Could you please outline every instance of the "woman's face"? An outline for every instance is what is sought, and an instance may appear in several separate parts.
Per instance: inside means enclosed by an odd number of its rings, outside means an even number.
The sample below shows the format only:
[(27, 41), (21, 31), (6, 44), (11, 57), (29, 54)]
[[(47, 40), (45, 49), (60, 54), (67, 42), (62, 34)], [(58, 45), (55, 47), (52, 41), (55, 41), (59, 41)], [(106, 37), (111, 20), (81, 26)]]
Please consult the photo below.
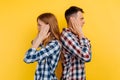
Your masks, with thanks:
[(38, 24), (38, 30), (40, 33), (41, 27), (43, 27), (45, 25), (46, 25), (42, 20), (38, 19), (37, 26)]

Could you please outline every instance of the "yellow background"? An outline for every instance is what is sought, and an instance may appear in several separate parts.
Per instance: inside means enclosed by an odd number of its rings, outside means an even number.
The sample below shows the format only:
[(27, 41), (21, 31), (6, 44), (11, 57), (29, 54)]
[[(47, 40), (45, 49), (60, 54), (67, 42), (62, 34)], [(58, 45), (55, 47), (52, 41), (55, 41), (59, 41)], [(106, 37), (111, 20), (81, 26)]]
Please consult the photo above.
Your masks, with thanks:
[[(64, 11), (69, 7), (73, 5), (84, 8), (85, 13), (84, 15), (86, 23), (83, 29), (87, 37), (91, 40), (92, 46), (92, 60), (91, 62), (86, 64), (86, 70), (87, 80), (120, 80), (120, 0), (0, 0), (0, 80), (33, 80), (36, 67), (36, 63), (31, 64), (27, 64), (23, 62), (23, 58), (26, 51), (31, 45), (31, 41), (35, 36), (37, 32), (37, 26), (36, 19), (39, 14), (46, 12), (51, 12), (55, 14), (58, 20), (60, 26), (60, 30), (62, 30), (62, 28), (66, 26), (66, 23), (64, 17)], [(60, 62), (56, 72), (58, 77), (60, 77), (61, 73), (61, 67)]]

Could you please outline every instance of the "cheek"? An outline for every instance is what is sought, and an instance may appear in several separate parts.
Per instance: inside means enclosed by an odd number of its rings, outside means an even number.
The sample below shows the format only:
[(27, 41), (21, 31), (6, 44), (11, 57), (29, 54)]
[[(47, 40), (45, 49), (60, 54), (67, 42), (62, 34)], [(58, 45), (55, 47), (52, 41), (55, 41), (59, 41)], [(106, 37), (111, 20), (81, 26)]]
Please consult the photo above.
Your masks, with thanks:
[(83, 22), (82, 20), (79, 21), (81, 25)]

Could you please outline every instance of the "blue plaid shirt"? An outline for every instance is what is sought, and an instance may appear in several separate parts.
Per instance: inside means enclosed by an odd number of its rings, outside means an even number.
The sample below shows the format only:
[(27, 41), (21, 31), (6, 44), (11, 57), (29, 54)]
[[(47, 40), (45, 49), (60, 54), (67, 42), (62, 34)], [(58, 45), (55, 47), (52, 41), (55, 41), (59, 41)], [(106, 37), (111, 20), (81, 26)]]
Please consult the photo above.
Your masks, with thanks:
[(35, 79), (33, 80), (57, 80), (57, 76), (56, 78), (54, 71), (55, 73), (56, 66), (57, 66), (60, 55), (61, 45), (59, 41), (57, 40), (52, 40), (52, 41), (48, 43), (45, 47), (41, 47), (41, 49), (37, 51), (36, 49), (32, 48), (29, 49), (26, 53), (24, 60), (26, 63), (32, 63), (36, 61), (38, 62), (37, 71), (36, 69), (35, 75)]

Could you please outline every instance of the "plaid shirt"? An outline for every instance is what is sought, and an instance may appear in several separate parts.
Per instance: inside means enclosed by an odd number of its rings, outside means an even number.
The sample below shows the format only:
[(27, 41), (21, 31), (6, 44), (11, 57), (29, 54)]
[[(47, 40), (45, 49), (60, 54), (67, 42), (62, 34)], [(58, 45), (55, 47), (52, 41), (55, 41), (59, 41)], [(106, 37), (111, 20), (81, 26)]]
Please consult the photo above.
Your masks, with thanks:
[(64, 28), (61, 35), (61, 39), (62, 45), (63, 47), (62, 52), (64, 56), (64, 59), (62, 65), (63, 63), (63, 69), (62, 78), (60, 79), (65, 80), (86, 80), (85, 73), (85, 62), (89, 62), (91, 59), (91, 48), (90, 41), (86, 38), (79, 39), (77, 35), (73, 34), (69, 29), (70, 28)]
[(38, 62), (37, 69), (35, 73), (35, 79), (33, 80), (57, 80), (57, 79), (54, 72), (58, 63), (58, 62), (60, 55), (61, 46), (60, 42), (56, 40), (53, 40), (46, 45), (48, 46), (42, 47), (41, 48), (41, 49), (37, 51), (36, 49), (32, 48), (29, 49), (26, 53), (24, 60), (26, 63), (32, 63), (36, 61)]

